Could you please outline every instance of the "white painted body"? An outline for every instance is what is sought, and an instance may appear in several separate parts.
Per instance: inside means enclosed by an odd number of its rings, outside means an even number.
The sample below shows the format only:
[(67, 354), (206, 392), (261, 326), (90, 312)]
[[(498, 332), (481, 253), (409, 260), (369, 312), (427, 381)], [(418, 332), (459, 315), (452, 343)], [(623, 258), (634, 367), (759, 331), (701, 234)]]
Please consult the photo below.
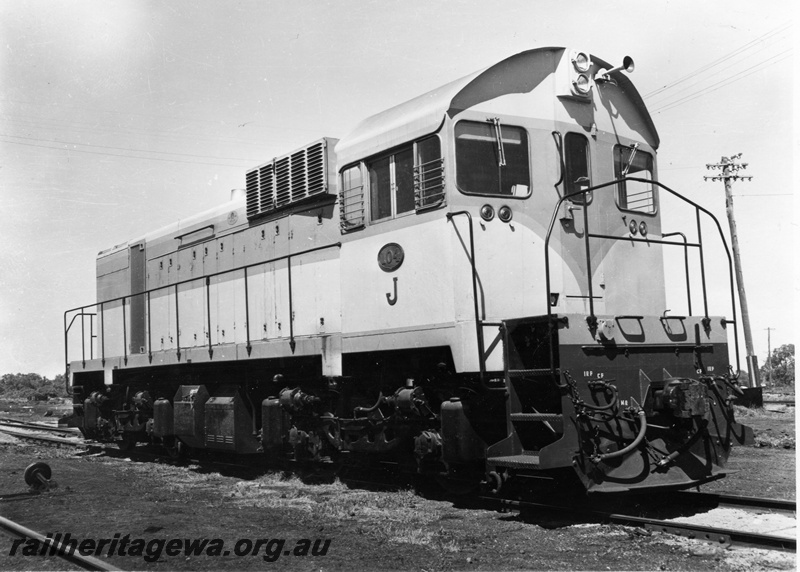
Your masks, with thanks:
[[(457, 372), (476, 372), (480, 367), (469, 245), (470, 221), (461, 211), (471, 213), (478, 281), (478, 318), (489, 323), (547, 313), (545, 239), (559, 194), (560, 158), (552, 133), (590, 133), (592, 184), (613, 180), (612, 146), (636, 142), (654, 156), (659, 140), (632, 84), (620, 74), (619, 85), (595, 85), (589, 101), (569, 99), (568, 50), (550, 48), (523, 53), (365, 121), (336, 146), (336, 172), (414, 139), (437, 132), (444, 161), (445, 201), (437, 208), (409, 213), (347, 232), (340, 231), (335, 183), (328, 190), (329, 199), (249, 221), (243, 198), (105, 252), (98, 257), (98, 303), (104, 302), (93, 358), (77, 369), (143, 367), (148, 365), (321, 354), (324, 375), (342, 375), (342, 354), (449, 346)], [(489, 116), (528, 130), (532, 188), (529, 198), (467, 195), (458, 190), (453, 129), (460, 120), (485, 121)], [(593, 245), (591, 263), (595, 313), (659, 314), (666, 309), (661, 246), (616, 241)], [(586, 266), (582, 210), (573, 210), (574, 228), (570, 231), (557, 219), (550, 241), (550, 287), (560, 295), (552, 313), (588, 313)], [(146, 289), (151, 291), (145, 347), (123, 347), (121, 296), (131, 296), (130, 248), (140, 242), (146, 245)], [(626, 237), (628, 216), (615, 205), (613, 192), (595, 192), (589, 211), (592, 232)], [(399, 243), (405, 255), (402, 265), (390, 273), (379, 268), (377, 254), (386, 243)], [(513, 209), (512, 221), (482, 221), (479, 209), (488, 203), (496, 211), (505, 204)], [(502, 371), (502, 344), (486, 355), (486, 370)], [(660, 235), (659, 213), (646, 217), (652, 237)], [(498, 334), (497, 326), (484, 326), (487, 349)], [(292, 276), (292, 314), (289, 310), (289, 263)], [(125, 328), (133, 327), (128, 313)], [(289, 349), (290, 336), (298, 348)]]

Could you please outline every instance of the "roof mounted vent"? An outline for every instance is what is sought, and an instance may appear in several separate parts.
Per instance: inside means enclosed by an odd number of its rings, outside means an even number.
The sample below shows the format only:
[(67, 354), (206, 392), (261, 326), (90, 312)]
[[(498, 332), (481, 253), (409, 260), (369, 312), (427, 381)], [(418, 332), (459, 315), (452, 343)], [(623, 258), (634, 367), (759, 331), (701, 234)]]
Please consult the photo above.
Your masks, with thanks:
[(300, 149), (273, 159), (251, 170), (246, 173), (246, 199), (248, 221), (292, 205), (327, 196), (335, 196), (335, 190), (332, 184), (335, 179), (335, 157), (333, 149), (338, 140), (330, 138), (323, 138)]

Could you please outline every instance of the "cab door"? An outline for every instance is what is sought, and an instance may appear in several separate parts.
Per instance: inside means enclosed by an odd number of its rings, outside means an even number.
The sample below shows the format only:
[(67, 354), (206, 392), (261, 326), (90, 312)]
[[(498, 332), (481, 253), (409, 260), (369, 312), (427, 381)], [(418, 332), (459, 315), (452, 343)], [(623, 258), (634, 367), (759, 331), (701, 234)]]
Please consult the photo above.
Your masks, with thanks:
[(605, 309), (603, 260), (606, 247), (602, 241), (590, 238), (587, 234), (606, 234), (605, 202), (609, 199), (601, 192), (581, 192), (595, 185), (592, 166), (593, 144), (583, 133), (567, 132), (563, 139), (563, 180), (564, 196), (574, 195), (563, 203), (560, 219), (563, 265), (563, 291), (565, 312), (590, 313), (603, 313)]
[(143, 293), (146, 289), (146, 268), (145, 243), (141, 242), (130, 246), (130, 290), (131, 294), (130, 305), (130, 331), (129, 354), (138, 354), (147, 352), (146, 343), (146, 297)]

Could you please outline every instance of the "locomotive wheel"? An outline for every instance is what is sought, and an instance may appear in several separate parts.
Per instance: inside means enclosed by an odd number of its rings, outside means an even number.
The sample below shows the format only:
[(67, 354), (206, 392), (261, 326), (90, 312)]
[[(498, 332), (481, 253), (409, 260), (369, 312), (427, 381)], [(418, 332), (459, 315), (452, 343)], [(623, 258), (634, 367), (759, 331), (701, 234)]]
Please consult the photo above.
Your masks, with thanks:
[(164, 447), (168, 455), (172, 459), (179, 459), (185, 457), (188, 451), (188, 447), (181, 441), (177, 438), (174, 437), (164, 442)]
[(137, 441), (136, 437), (127, 433), (123, 433), (122, 440), (117, 442), (118, 446), (121, 451), (128, 451), (132, 449), (136, 446)]
[(24, 473), (24, 477), (25, 483), (35, 490), (42, 490), (50, 487), (50, 479), (52, 475), (51, 467), (43, 462), (36, 462), (27, 467)]

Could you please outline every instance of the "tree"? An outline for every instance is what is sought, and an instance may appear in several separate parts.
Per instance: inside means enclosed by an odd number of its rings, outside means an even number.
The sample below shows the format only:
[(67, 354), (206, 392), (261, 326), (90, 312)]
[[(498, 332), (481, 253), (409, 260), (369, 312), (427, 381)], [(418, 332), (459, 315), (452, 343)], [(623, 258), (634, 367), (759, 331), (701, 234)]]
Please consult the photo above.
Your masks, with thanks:
[(772, 380), (771, 386), (793, 386), (795, 375), (795, 351), (794, 344), (785, 344), (774, 350), (760, 370), (761, 381), (766, 385), (770, 385), (769, 381), (770, 377), (770, 368)]
[(0, 395), (4, 398), (20, 398), (32, 400), (46, 400), (52, 397), (61, 397), (66, 396), (63, 374), (57, 375), (55, 380), (51, 380), (38, 374), (32, 373), (23, 374), (19, 373), (16, 374), (5, 374), (0, 377)]

